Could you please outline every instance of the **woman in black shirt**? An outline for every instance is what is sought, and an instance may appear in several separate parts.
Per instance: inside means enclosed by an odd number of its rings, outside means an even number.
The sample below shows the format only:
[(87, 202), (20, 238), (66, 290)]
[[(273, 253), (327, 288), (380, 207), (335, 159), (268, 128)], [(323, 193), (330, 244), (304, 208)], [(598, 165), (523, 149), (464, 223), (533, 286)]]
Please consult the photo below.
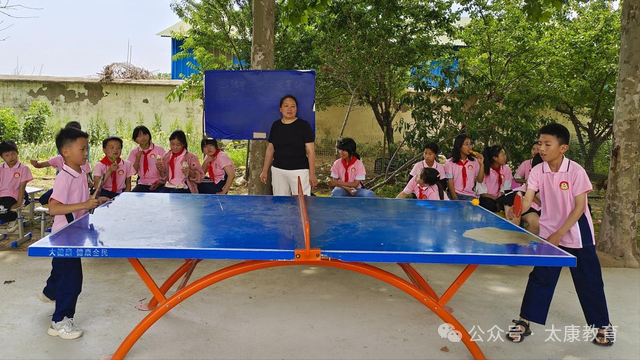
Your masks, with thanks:
[(304, 195), (310, 195), (312, 187), (317, 186), (317, 179), (315, 173), (315, 162), (314, 133), (309, 123), (296, 117), (297, 109), (297, 99), (291, 95), (285, 95), (280, 101), (280, 110), (282, 118), (274, 122), (269, 133), (268, 141), (263, 168), (260, 178), (262, 182), (266, 184), (269, 168), (271, 168), (273, 195), (280, 196), (298, 195), (297, 177), (301, 177)]

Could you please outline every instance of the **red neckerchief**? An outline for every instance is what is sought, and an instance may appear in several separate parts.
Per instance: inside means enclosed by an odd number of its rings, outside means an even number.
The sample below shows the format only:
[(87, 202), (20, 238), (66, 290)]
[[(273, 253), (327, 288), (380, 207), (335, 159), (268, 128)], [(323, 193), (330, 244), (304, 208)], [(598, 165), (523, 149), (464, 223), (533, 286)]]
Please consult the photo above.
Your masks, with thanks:
[(171, 171), (171, 180), (173, 180), (175, 176), (175, 158), (176, 158), (181, 155), (185, 152), (185, 149), (183, 148), (180, 153), (174, 154), (176, 153), (172, 153), (171, 156), (169, 163)]
[(217, 156), (220, 152), (220, 149), (217, 149), (213, 155), (213, 159), (208, 165), (208, 170), (209, 178), (212, 180), (214, 180), (213, 163), (217, 157)]
[(152, 151), (154, 147), (152, 143), (147, 151), (142, 150), (142, 148), (140, 148), (143, 153), (142, 158), (142, 160), (143, 174), (145, 174), (145, 176), (149, 169), (149, 163), (148, 165), (147, 155)]
[(466, 165), (468, 162), (468, 160), (464, 160), (464, 161), (461, 160), (456, 163), (456, 164), (462, 166), (462, 171), (463, 185), (463, 189), (466, 189), (467, 178)]
[(419, 199), (426, 199), (424, 195), (422, 187), (418, 184), (419, 194), (418, 200)]
[(496, 172), (498, 176), (498, 180), (499, 190), (500, 191), (502, 184), (502, 177), (500, 172), (501, 166), (500, 164), (498, 167), (491, 166), (491, 170), (492, 169)]
[(348, 168), (354, 164), (357, 160), (358, 159), (354, 156), (352, 156), (350, 161), (348, 162), (344, 159), (342, 159), (342, 165), (344, 166), (345, 170), (345, 175), (344, 182), (349, 182), (348, 177)]
[[(112, 184), (112, 192), (117, 192), (117, 169), (111, 174)], [(99, 161), (103, 164), (109, 167), (113, 164), (112, 160), (109, 157), (105, 156)], [(115, 162), (115, 163), (119, 164), (122, 161), (120, 157), (118, 157)]]

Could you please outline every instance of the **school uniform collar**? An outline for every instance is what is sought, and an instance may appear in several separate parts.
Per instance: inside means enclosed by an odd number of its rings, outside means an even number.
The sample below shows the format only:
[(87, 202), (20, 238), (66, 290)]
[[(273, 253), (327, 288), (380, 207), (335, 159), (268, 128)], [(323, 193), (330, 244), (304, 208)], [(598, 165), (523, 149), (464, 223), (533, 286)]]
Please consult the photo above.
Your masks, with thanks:
[(67, 173), (71, 176), (75, 178), (76, 178), (81, 175), (82, 170), (82, 168), (80, 173), (76, 172), (75, 170), (70, 167), (65, 163), (63, 166), (62, 171), (66, 172)]
[[(561, 164), (557, 172), (561, 173), (565, 173), (569, 171), (570, 162), (571, 162), (567, 157), (563, 155), (563, 159)], [(542, 163), (543, 169), (543, 173), (552, 172), (550, 168), (548, 163), (546, 161)]]
[(17, 161), (14, 167), (10, 167), (6, 162), (3, 162), (2, 165), (3, 168), (12, 169), (19, 169), (22, 165), (20, 161)]
[(427, 164), (426, 160), (421, 161), (423, 162), (425, 168), (436, 168), (436, 160), (435, 162), (434, 160), (433, 167), (431, 167)]

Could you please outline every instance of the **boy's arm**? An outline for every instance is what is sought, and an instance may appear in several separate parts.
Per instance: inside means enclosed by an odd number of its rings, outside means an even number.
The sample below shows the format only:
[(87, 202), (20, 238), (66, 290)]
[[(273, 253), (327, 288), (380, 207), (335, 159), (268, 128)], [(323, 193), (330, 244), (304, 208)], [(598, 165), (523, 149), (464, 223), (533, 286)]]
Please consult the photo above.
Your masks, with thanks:
[(34, 159), (31, 159), (30, 161), (31, 165), (35, 168), (42, 168), (51, 166), (47, 159), (47, 161), (42, 161), (40, 162)]
[(131, 177), (127, 177), (125, 180), (125, 192), (130, 192), (131, 190)]
[(587, 197), (586, 191), (585, 193), (575, 196), (575, 206), (567, 218), (562, 226), (554, 233), (550, 235), (547, 239), (547, 241), (557, 246), (559, 245), (562, 238), (580, 218), (583, 215)]
[(63, 204), (55, 199), (51, 198), (49, 202), (49, 215), (63, 215), (75, 212), (81, 210), (89, 210), (95, 208), (100, 205), (100, 200), (92, 197), (86, 201), (81, 203), (69, 204)]
[(22, 206), (22, 204), (24, 200), (24, 195), (27, 182), (25, 181), (24, 181), (20, 183), (19, 192), (16, 204), (15, 204), (10, 208), (12, 209), (16, 209)]

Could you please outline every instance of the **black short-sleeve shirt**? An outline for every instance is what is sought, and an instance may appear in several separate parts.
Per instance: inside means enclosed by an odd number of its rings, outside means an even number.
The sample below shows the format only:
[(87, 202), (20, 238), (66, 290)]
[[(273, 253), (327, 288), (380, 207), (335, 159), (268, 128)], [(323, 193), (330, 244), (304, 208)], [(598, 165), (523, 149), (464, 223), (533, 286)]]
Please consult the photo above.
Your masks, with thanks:
[(274, 122), (269, 133), (268, 141), (274, 145), (274, 157), (273, 166), (286, 170), (309, 169), (308, 157), (307, 159), (305, 144), (314, 142), (315, 136), (313, 131), (309, 123), (301, 119), (297, 119), (289, 124), (284, 124), (280, 119)]

